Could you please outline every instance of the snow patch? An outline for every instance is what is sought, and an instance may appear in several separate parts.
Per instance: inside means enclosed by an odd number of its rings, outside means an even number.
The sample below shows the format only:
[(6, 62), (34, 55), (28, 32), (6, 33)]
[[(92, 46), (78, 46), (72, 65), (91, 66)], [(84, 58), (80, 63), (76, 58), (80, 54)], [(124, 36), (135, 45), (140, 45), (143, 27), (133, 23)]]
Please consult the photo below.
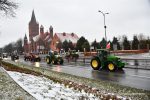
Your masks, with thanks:
[(49, 100), (56, 99), (61, 100), (59, 99), (68, 100), (76, 100), (81, 99), (83, 98), (87, 100), (87, 99), (90, 100), (98, 100), (100, 99), (91, 94), (86, 93), (83, 91), (80, 92), (76, 90), (71, 89), (73, 88), (68, 88), (63, 85), (64, 84), (55, 83), (51, 80), (47, 78), (40, 76), (36, 76), (28, 74), (20, 73), (19, 72), (7, 71), (8, 74), (13, 78), (16, 83), (17, 83), (25, 90), (34, 97), (38, 100)]

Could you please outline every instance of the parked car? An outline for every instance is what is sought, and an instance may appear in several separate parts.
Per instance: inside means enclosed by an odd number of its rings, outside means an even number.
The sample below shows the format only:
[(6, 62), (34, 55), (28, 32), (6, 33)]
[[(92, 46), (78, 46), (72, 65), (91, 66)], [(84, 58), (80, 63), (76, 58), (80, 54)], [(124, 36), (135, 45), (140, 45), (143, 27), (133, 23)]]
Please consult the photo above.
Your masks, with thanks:
[(30, 53), (25, 53), (24, 56), (24, 60), (26, 61), (30, 61), (31, 57)]
[(7, 58), (8, 56), (8, 54), (7, 53), (3, 53), (2, 56), (3, 58)]
[(27, 53), (24, 55), (24, 59), (25, 61), (29, 61), (40, 62), (41, 60), (41, 59), (38, 53)]

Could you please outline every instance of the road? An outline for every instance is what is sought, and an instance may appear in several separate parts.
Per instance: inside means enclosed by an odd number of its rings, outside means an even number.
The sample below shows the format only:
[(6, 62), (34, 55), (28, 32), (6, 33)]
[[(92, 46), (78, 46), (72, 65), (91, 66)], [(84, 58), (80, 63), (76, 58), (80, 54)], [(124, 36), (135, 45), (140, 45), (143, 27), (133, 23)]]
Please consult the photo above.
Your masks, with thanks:
[(54, 70), (52, 71), (62, 72), (78, 76), (92, 79), (99, 80), (103, 80), (107, 82), (117, 83), (118, 84), (131, 87), (137, 88), (139, 89), (150, 90), (150, 70), (135, 69), (125, 68), (121, 71), (113, 72), (109, 72), (105, 70), (94, 70), (89, 66), (91, 65), (81, 66), (70, 65), (66, 63), (63, 64), (65, 65), (49, 65), (44, 62), (31, 62), (29, 61), (25, 62), (22, 57), (20, 60), (19, 58), (19, 62), (29, 65), (32, 65), (36, 67), (45, 67), (43, 68)]

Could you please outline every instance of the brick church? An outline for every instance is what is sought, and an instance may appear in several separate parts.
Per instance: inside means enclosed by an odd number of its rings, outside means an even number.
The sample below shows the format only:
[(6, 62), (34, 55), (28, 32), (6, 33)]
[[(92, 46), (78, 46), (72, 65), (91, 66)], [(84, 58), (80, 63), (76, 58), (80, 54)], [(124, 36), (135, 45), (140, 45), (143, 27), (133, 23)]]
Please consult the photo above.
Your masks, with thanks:
[(29, 39), (28, 39), (26, 34), (25, 33), (24, 42), (24, 52), (26, 53), (33, 52), (44, 53), (50, 50), (50, 49), (55, 50), (57, 49), (56, 46), (58, 42), (62, 42), (63, 43), (66, 39), (69, 43), (70, 40), (74, 45), (76, 44), (78, 39), (79, 39), (77, 35), (74, 33), (64, 33), (66, 32), (60, 33), (55, 33), (55, 35), (53, 35), (53, 27), (51, 26), (49, 27), (49, 31), (45, 32), (44, 33), (44, 29), (43, 25), (40, 25), (40, 28), (39, 25), (39, 24), (36, 19), (35, 14), (33, 9), (32, 13), (31, 20), (30, 19), (28, 30), (29, 28)]

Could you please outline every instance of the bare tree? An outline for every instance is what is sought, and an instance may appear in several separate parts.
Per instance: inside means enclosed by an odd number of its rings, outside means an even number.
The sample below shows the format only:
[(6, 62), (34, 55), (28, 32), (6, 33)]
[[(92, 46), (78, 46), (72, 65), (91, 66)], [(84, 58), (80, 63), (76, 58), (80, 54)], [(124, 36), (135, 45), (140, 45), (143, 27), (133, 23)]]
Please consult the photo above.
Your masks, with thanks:
[(18, 8), (18, 4), (10, 0), (0, 0), (0, 13), (3, 14), (3, 13), (8, 16), (9, 15), (13, 17), (14, 17), (16, 13), (15, 14), (15, 10)]

